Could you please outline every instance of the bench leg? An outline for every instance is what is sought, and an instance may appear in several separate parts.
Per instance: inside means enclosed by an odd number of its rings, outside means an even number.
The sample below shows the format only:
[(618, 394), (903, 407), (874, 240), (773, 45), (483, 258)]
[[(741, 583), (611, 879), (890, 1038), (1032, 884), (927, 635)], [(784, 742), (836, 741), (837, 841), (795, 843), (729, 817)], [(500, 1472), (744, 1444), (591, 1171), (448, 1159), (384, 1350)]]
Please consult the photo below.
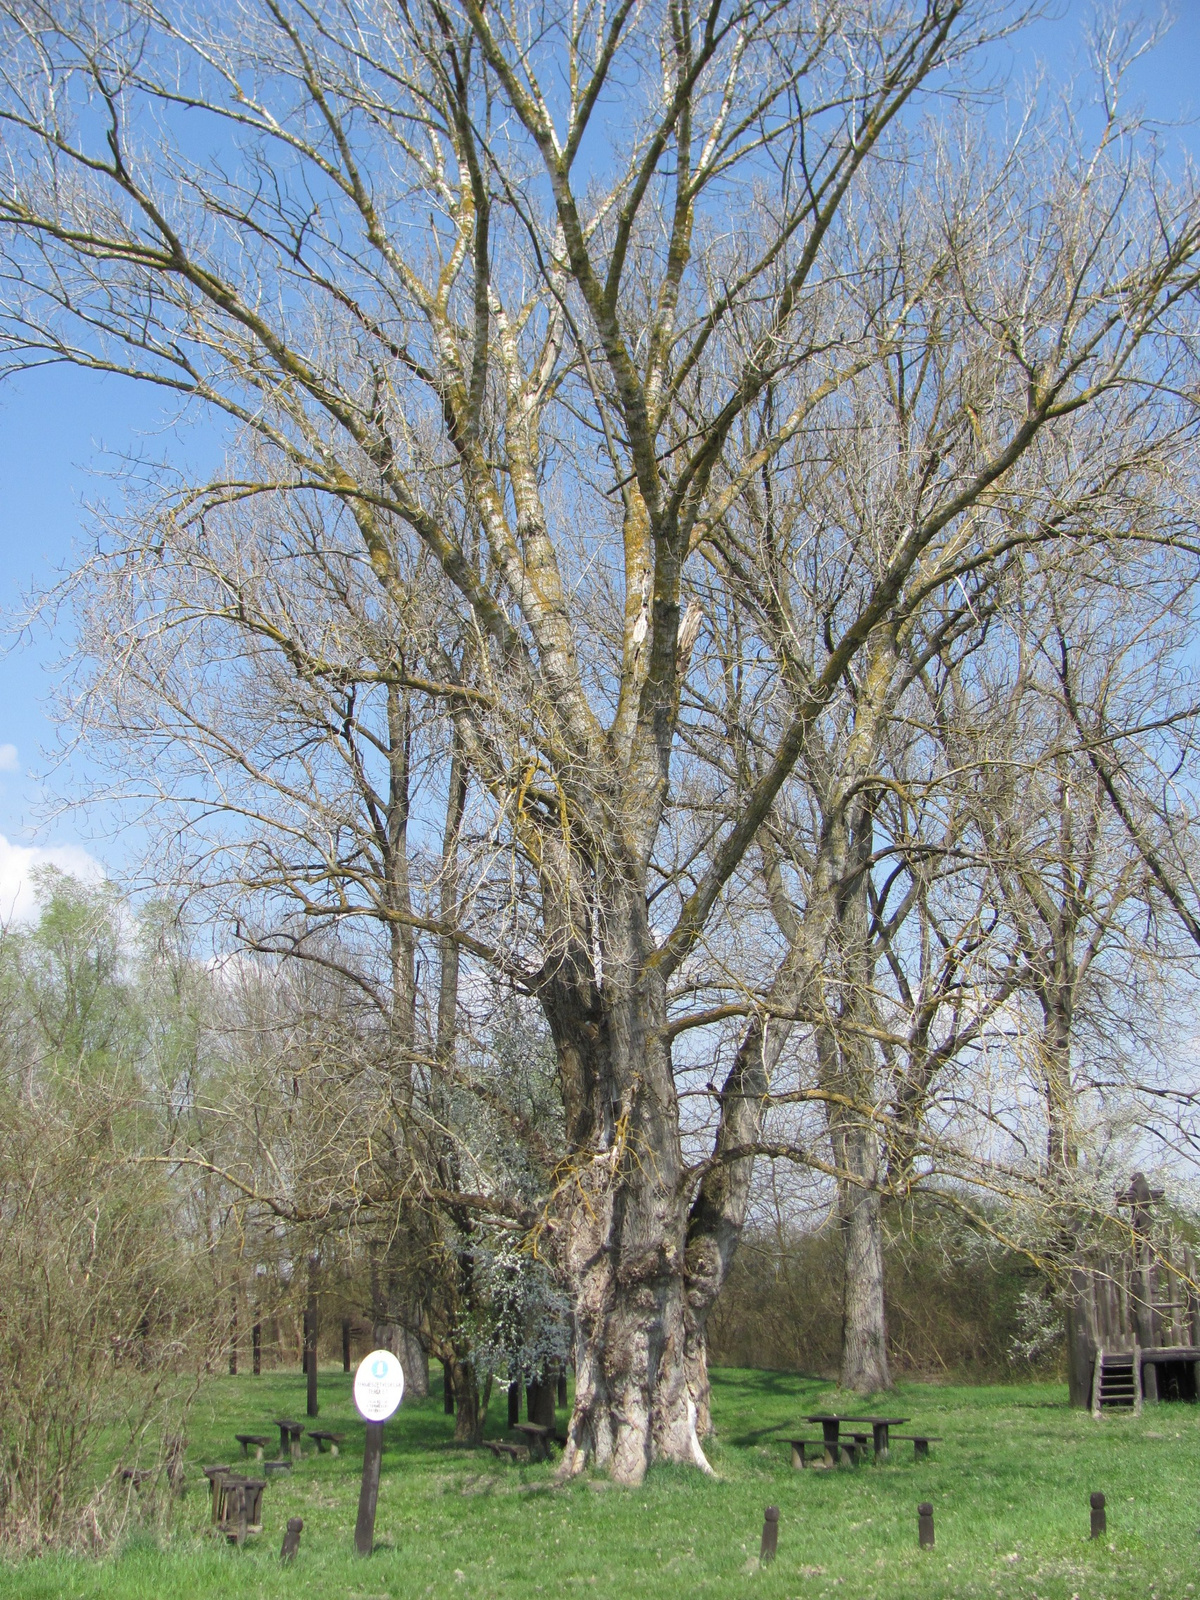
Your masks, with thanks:
[(918, 1459), (929, 1456), (929, 1444), (928, 1440), (922, 1439), (914, 1439), (914, 1458)]

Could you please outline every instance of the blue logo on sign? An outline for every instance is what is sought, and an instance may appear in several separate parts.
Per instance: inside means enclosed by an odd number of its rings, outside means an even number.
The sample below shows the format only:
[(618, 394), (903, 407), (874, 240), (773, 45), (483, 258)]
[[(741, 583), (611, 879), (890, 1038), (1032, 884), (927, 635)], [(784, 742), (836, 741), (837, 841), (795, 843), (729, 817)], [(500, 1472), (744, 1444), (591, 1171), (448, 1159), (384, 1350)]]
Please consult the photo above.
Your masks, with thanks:
[(387, 1376), (388, 1368), (388, 1363), (383, 1360), (379, 1360), (372, 1364), (372, 1375), (378, 1379), (382, 1379)]

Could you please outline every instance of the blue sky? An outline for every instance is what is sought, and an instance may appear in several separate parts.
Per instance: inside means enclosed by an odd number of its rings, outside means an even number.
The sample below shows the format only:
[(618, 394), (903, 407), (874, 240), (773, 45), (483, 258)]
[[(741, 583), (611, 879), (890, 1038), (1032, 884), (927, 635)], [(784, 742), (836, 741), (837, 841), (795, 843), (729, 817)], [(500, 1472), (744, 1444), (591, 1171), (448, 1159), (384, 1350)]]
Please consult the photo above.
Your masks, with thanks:
[[(58, 368), (25, 375), (0, 387), (0, 480), (6, 489), (0, 502), (0, 609), (11, 615), (31, 587), (45, 586), (87, 546), (87, 504), (112, 496), (120, 457), (131, 453), (158, 457), (185, 449), (190, 462), (219, 450), (219, 437), (200, 426), (181, 444), (170, 425), (170, 411), (159, 396), (130, 382)], [(90, 825), (78, 813), (47, 823), (43, 818), (58, 785), (42, 753), (54, 740), (45, 705), (62, 642), (39, 633), (0, 659), (0, 917), (30, 907), (25, 881), (29, 866), (44, 855), (76, 870), (87, 862), (84, 850), (119, 874), (124, 852), (119, 840), (103, 837), (103, 816)], [(1134, 89), (1153, 115), (1171, 123), (1200, 112), (1200, 0), (1179, 0), (1170, 36), (1138, 65)], [(1021, 38), (1018, 65), (1044, 60), (1052, 77), (1063, 76), (1078, 62), (1083, 29), (1094, 8), (1077, 0), (1065, 0), (1056, 19), (1041, 22)], [(1164, 139), (1200, 153), (1200, 134), (1194, 126), (1165, 131)]]

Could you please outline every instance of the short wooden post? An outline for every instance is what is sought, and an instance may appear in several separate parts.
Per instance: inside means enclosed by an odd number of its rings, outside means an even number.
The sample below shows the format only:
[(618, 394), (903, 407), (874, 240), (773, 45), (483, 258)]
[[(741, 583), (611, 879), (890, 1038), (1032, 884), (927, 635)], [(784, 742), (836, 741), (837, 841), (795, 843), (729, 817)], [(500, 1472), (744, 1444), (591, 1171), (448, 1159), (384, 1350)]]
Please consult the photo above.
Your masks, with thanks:
[(348, 1374), (351, 1370), (351, 1324), (349, 1318), (342, 1318), (342, 1341), (343, 1371)]
[(303, 1520), (298, 1517), (293, 1517), (288, 1520), (282, 1543), (280, 1558), (284, 1564), (290, 1564), (298, 1553), (300, 1542), (300, 1537), (303, 1527)]
[(520, 1421), (521, 1393), (522, 1386), (519, 1380), (509, 1383), (507, 1397), (508, 1406), (507, 1415), (507, 1427), (514, 1430)]
[(308, 1290), (307, 1304), (304, 1317), (305, 1365), (307, 1380), (306, 1412), (309, 1417), (318, 1417), (317, 1380), (318, 1311), (316, 1288), (316, 1278), (317, 1264), (314, 1256), (309, 1263)]
[(767, 1564), (774, 1560), (777, 1551), (779, 1510), (778, 1506), (769, 1506), (765, 1509), (763, 1529), (760, 1546), (760, 1563)]
[(261, 1375), (262, 1331), (260, 1321), (255, 1321), (252, 1327), (252, 1371), (255, 1376)]
[(368, 1421), (365, 1425), (365, 1444), (363, 1470), (355, 1534), (355, 1544), (358, 1556), (368, 1556), (372, 1550), (380, 1474), (384, 1423)]
[(919, 1547), (924, 1548), (933, 1548), (935, 1543), (933, 1512), (933, 1505), (926, 1500), (918, 1504), (919, 1534)]
[(1093, 1492), (1090, 1496), (1091, 1538), (1098, 1538), (1106, 1535), (1106, 1506), (1105, 1495), (1100, 1492)]

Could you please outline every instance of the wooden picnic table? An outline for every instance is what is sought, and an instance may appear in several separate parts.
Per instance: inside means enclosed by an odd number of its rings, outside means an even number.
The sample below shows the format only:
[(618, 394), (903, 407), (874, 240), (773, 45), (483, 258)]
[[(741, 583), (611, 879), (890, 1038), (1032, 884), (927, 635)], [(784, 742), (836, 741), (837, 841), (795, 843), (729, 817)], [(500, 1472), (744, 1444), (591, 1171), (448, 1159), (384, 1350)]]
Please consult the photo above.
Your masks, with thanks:
[(292, 1419), (276, 1418), (273, 1423), (280, 1429), (280, 1459), (290, 1456), (294, 1460), (299, 1458), (301, 1437), (305, 1430), (305, 1424)]
[(886, 1457), (889, 1449), (889, 1429), (908, 1421), (909, 1417), (819, 1413), (806, 1416), (807, 1423), (821, 1423), (826, 1452), (831, 1455), (834, 1462), (838, 1461), (840, 1444), (839, 1434), (843, 1424), (861, 1423), (871, 1427), (873, 1438), (874, 1454), (877, 1461)]

